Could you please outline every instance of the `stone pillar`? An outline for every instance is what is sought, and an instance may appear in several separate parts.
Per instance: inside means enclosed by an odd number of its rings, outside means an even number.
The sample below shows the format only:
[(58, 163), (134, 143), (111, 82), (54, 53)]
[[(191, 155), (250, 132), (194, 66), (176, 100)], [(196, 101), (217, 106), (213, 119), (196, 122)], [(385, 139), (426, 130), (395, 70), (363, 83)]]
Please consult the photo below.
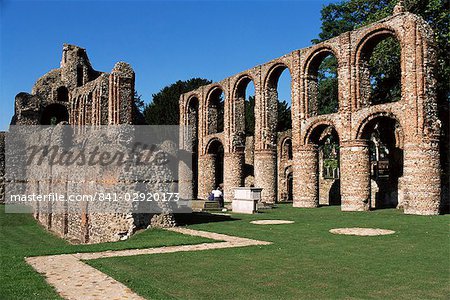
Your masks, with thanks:
[(242, 187), (244, 182), (244, 166), (245, 154), (243, 149), (230, 153), (225, 153), (224, 158), (224, 201), (229, 202), (233, 201), (234, 195), (234, 188), (238, 187)]
[(134, 120), (133, 104), (134, 102), (135, 74), (132, 68), (129, 64), (122, 62), (118, 62), (114, 67), (109, 77), (109, 90), (108, 113), (109, 124), (115, 125), (118, 124), (132, 124)]
[(178, 178), (179, 179), (178, 186), (179, 198), (181, 199), (188, 200), (192, 200), (193, 198), (193, 183), (194, 185), (193, 178), (192, 165), (188, 165), (190, 164), (189, 158), (187, 161), (180, 160), (178, 166), (179, 173)]
[(212, 190), (216, 188), (215, 186), (215, 166), (216, 154), (206, 154), (199, 157), (199, 161), (198, 159), (199, 164), (198, 168), (199, 170), (198, 191), (198, 199), (207, 199)]
[(298, 150), (294, 152), (293, 173), (293, 207), (305, 207), (307, 208), (318, 207), (319, 203), (319, 191), (318, 178), (319, 174), (318, 165), (318, 146), (313, 144), (309, 144), (300, 147)]
[(276, 170), (276, 151), (272, 150), (257, 150), (254, 154), (254, 165), (255, 183), (255, 187), (262, 188), (261, 201), (268, 203), (275, 203), (276, 199), (276, 189), (277, 185), (276, 178), (277, 171)]
[(368, 141), (366, 140), (352, 140), (352, 141), (341, 142), (340, 153), (340, 157), (341, 191), (341, 211), (365, 211), (369, 209), (370, 189), (370, 163)]
[(403, 205), (405, 214), (430, 215), (438, 215), (441, 202), (441, 169), (439, 155), (439, 147), (438, 140), (430, 140), (417, 144), (413, 143), (409, 144), (405, 144), (404, 153), (404, 175), (402, 185), (404, 196)]

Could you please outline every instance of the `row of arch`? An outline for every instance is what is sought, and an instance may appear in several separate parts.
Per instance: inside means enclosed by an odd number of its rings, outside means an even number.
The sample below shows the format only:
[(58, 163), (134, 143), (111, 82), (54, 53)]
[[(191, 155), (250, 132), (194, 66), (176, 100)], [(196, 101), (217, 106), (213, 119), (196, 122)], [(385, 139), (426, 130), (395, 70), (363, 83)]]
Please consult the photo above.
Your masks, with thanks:
[[(401, 87), (401, 76), (403, 72), (400, 62), (401, 51), (400, 42), (395, 31), (391, 29), (382, 28), (367, 35), (358, 45), (353, 62), (356, 67), (357, 81), (356, 92), (356, 102), (344, 105), (345, 108), (350, 106), (354, 110), (374, 104), (393, 102), (400, 99)], [(304, 61), (300, 69), (304, 77), (304, 86), (305, 94), (303, 106), (307, 117), (312, 117), (324, 114), (335, 113), (339, 111), (339, 102), (344, 100), (339, 95), (341, 87), (340, 74), (347, 70), (340, 71), (345, 64), (338, 51), (330, 42), (314, 49)], [(218, 83), (209, 87), (203, 98), (194, 93), (187, 100), (185, 110), (195, 109), (200, 103), (199, 99), (204, 99), (202, 105), (206, 110), (205, 122), (206, 126), (205, 135), (219, 133), (223, 130), (225, 121), (224, 119), (223, 106), (226, 99), (233, 99), (233, 102), (237, 102), (241, 99), (245, 99), (245, 92), (251, 81), (255, 87), (255, 93), (264, 93), (262, 106), (273, 110), (275, 103), (263, 103), (277, 97), (277, 82), (283, 72), (287, 69), (292, 78), (294, 67), (282, 62), (276, 62), (267, 72), (261, 83), (262, 89), (254, 80), (254, 74), (250, 73), (243, 74), (237, 78), (229, 91)], [(378, 44), (389, 40), (398, 46), (398, 59), (391, 62), (398, 69), (393, 71), (394, 75), (389, 78), (384, 78), (390, 74), (376, 74), (377, 78), (371, 75), (370, 60)], [(237, 131), (243, 127), (239, 123), (237, 116), (234, 110), (230, 117), (230, 126)], [(261, 110), (262, 127), (272, 126), (276, 120), (271, 120), (271, 116), (264, 116), (265, 112)], [(327, 87), (320, 89), (320, 84), (324, 77), (327, 81)], [(372, 93), (377, 88), (385, 91)], [(385, 93), (390, 88), (395, 91)], [(325, 63), (325, 70), (320, 68)]]
[[(358, 139), (368, 141), (368, 152), (365, 158), (370, 166), (369, 175), (370, 179), (369, 204), (370, 209), (383, 208), (394, 208), (402, 205), (402, 194), (400, 188), (400, 182), (403, 175), (403, 165), (404, 133), (399, 119), (391, 113), (381, 112), (371, 115), (360, 123), (358, 134)], [(341, 165), (340, 154), (341, 138), (337, 128), (331, 123), (312, 124), (307, 137), (306, 144), (315, 146), (311, 149), (316, 153), (310, 158), (309, 163), (311, 170), (317, 170), (316, 175), (317, 203), (331, 205), (341, 205), (340, 172)], [(294, 175), (292, 164), (293, 155), (292, 142), (292, 137), (288, 136), (279, 141), (279, 162), (284, 161), (278, 177), (278, 201), (293, 201), (294, 185), (293, 177), (300, 174)], [(224, 143), (218, 136), (210, 139), (206, 145), (206, 153), (212, 160), (212, 173), (208, 175), (213, 177), (213, 185), (218, 186), (224, 182), (224, 169), (226, 164), (224, 160)], [(300, 181), (309, 179), (299, 177)]]

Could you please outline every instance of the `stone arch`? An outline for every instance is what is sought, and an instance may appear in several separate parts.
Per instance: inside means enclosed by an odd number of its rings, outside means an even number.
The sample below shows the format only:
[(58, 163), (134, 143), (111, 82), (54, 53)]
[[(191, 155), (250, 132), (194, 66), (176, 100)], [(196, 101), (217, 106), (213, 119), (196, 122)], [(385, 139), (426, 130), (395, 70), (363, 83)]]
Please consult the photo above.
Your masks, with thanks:
[(220, 137), (213, 137), (209, 139), (205, 145), (204, 152), (204, 154), (211, 154), (213, 151), (214, 153), (215, 148), (218, 144), (219, 143), (223, 145), (225, 145)]
[[(403, 41), (400, 34), (398, 33), (396, 29), (388, 26), (382, 26), (369, 31), (359, 40), (356, 47), (354, 64), (356, 67), (357, 72), (356, 73), (357, 77), (356, 84), (356, 103), (354, 103), (354, 108), (360, 108), (380, 103), (372, 103), (372, 85), (370, 76), (371, 76), (369, 68), (369, 61), (376, 46), (381, 42), (387, 39), (392, 38), (399, 45), (400, 57), (398, 62), (400, 70), (399, 75), (401, 77), (396, 79), (400, 85), (400, 93), (403, 83), (404, 66), (399, 62), (403, 61)], [(379, 102), (382, 103), (386, 103), (391, 102), (386, 100), (385, 102)], [(401, 98), (401, 93), (396, 101)]]
[(190, 150), (192, 153), (192, 198), (197, 200), (198, 194), (198, 157), (199, 151), (198, 147), (199, 133), (199, 109), (200, 101), (198, 95), (191, 95), (186, 102), (186, 106), (185, 110), (186, 118), (185, 122), (188, 127), (187, 150)]
[(334, 128), (332, 129), (336, 131), (336, 133), (339, 137), (341, 136), (337, 126), (336, 125), (333, 121), (327, 119), (327, 120), (323, 119), (319, 119), (309, 125), (305, 132), (303, 143), (304, 145), (309, 144), (313, 144), (318, 141), (315, 138), (317, 132), (321, 132), (325, 130), (327, 128)]
[(210, 139), (206, 145), (205, 149), (205, 153), (208, 158), (210, 162), (209, 164), (212, 168), (206, 168), (210, 170), (205, 170), (208, 172), (207, 177), (211, 179), (212, 189), (220, 185), (223, 185), (224, 179), (224, 145), (220, 138), (215, 137)]
[(397, 126), (396, 131), (396, 146), (403, 148), (404, 146), (404, 140), (405, 138), (402, 123), (398, 117), (394, 113), (387, 111), (381, 111), (370, 114), (366, 117), (358, 124), (357, 129), (355, 135), (355, 139), (365, 139), (365, 133), (364, 131), (370, 123), (374, 120), (378, 118), (392, 119), (395, 120)]
[(403, 175), (404, 159), (404, 138), (402, 126), (398, 118), (393, 114), (389, 112), (380, 112), (370, 115), (361, 122), (358, 128), (357, 138), (369, 141), (369, 156), (368, 158), (370, 166), (370, 203), (369, 207), (372, 209), (382, 208), (403, 207), (403, 201), (401, 183)]
[(69, 93), (68, 89), (64, 86), (61, 86), (57, 88), (56, 93), (56, 100), (59, 102), (68, 102), (69, 100)]
[(189, 108), (195, 107), (199, 108), (200, 104), (200, 98), (197, 94), (194, 94), (190, 95), (185, 103), (185, 111), (188, 112), (189, 110)]
[[(330, 46), (323, 46), (315, 50), (307, 56), (303, 69), (303, 72), (306, 76), (305, 88), (306, 94), (306, 99), (305, 103), (306, 111), (309, 117), (338, 112), (339, 108), (339, 90), (338, 78), (339, 62), (340, 64), (338, 53), (335, 49)], [(329, 104), (329, 108), (324, 106), (325, 99), (320, 99), (326, 96), (324, 95), (320, 95), (319, 83), (319, 71), (322, 64), (328, 58), (332, 59), (333, 57), (336, 61), (336, 69), (335, 74), (330, 74), (333, 83), (330, 87), (331, 89), (330, 98), (328, 102), (335, 101), (336, 103)], [(332, 76), (336, 78), (333, 80)]]
[(305, 144), (312, 146), (311, 151), (315, 152), (312, 156), (311, 169), (317, 173), (315, 177), (317, 190), (316, 194), (318, 199), (318, 205), (341, 205), (340, 178), (340, 136), (335, 126), (331, 121), (323, 120), (311, 124), (307, 131), (305, 138)]
[(262, 120), (260, 120), (260, 126), (263, 130), (267, 130), (269, 132), (265, 132), (266, 138), (263, 137), (265, 144), (270, 145), (276, 144), (276, 131), (283, 131), (292, 128), (292, 115), (291, 120), (290, 128), (285, 128), (281, 129), (277, 128), (278, 122), (278, 82), (283, 72), (286, 70), (288, 71), (291, 78), (290, 90), (292, 99), (292, 82), (293, 74), (288, 65), (283, 62), (276, 62), (270, 67), (263, 80), (264, 84), (264, 90), (265, 96), (262, 105), (263, 109)]
[(279, 144), (279, 148), (278, 150), (280, 154), (281, 159), (290, 160), (294, 159), (293, 158), (292, 138), (290, 137), (284, 137)]
[(249, 126), (246, 123), (246, 90), (250, 83), (256, 84), (252, 76), (248, 74), (242, 74), (236, 81), (232, 90), (233, 99), (232, 106), (232, 112), (231, 116), (232, 120), (231, 123), (233, 132), (246, 132), (246, 128)]
[(206, 126), (207, 134), (213, 134), (222, 132), (224, 128), (224, 105), (226, 97), (225, 90), (221, 85), (216, 84), (211, 87), (206, 94), (205, 109), (206, 107)]
[(64, 105), (56, 103), (55, 103), (47, 105), (47, 106), (43, 109), (40, 122), (41, 125), (55, 125), (61, 122), (68, 122), (69, 120), (69, 114), (67, 109)]

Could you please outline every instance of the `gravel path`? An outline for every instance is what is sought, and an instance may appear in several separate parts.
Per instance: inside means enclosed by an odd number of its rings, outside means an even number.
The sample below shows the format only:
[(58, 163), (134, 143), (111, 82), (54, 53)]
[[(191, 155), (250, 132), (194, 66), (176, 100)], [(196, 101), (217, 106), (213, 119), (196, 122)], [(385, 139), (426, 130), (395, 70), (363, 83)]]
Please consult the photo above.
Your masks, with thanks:
[(255, 240), (211, 232), (201, 231), (184, 228), (171, 228), (167, 230), (184, 234), (213, 239), (221, 242), (211, 243), (205, 243), (194, 245), (173, 246), (153, 248), (87, 253), (67, 254), (25, 258), (26, 261), (38, 272), (44, 276), (49, 284), (52, 285), (61, 296), (66, 299), (80, 300), (123, 299), (144, 299), (132, 291), (126, 286), (94, 268), (86, 264), (81, 260), (89, 260), (93, 259), (148, 254), (168, 253), (188, 251), (196, 251), (250, 246), (259, 245), (267, 245), (271, 244), (270, 242)]

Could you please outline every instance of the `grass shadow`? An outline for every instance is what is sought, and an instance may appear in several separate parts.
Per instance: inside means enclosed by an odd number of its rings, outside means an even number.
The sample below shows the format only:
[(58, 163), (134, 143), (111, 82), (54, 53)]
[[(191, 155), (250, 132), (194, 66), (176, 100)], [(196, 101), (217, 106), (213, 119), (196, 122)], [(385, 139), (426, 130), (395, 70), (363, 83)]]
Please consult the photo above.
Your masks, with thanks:
[(186, 214), (175, 214), (175, 219), (177, 223), (177, 225), (182, 226), (199, 224), (210, 223), (221, 222), (234, 221), (241, 220), (224, 214), (213, 214), (205, 212), (192, 212), (194, 213)]

